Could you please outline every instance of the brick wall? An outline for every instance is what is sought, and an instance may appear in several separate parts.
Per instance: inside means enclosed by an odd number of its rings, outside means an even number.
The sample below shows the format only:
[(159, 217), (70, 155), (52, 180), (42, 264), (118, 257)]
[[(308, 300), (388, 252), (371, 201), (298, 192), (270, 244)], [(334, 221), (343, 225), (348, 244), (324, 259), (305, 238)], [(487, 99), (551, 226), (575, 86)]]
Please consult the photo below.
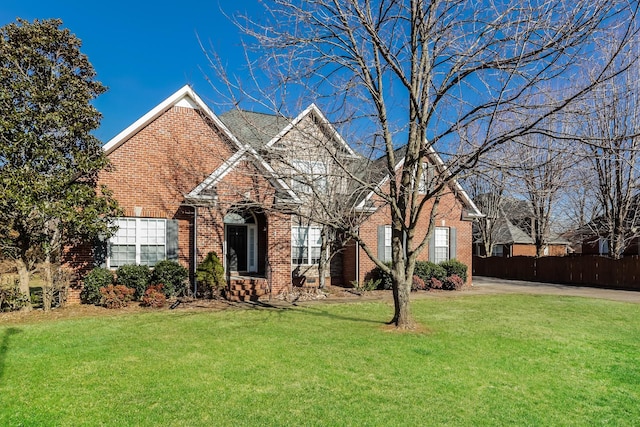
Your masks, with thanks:
[[(452, 227), (456, 229), (457, 240), (456, 245), (456, 258), (468, 266), (468, 276), (467, 283), (472, 283), (472, 221), (462, 221), (462, 203), (452, 192), (443, 195), (439, 204), (435, 220), (438, 227)], [(373, 254), (377, 256), (377, 232), (379, 225), (390, 225), (391, 219), (389, 207), (384, 206), (374, 213), (360, 226), (359, 233), (361, 239), (369, 248)], [(423, 213), (417, 224), (414, 242), (414, 247), (425, 237), (429, 226), (429, 217), (433, 204), (428, 202), (424, 208)], [(374, 263), (361, 247), (358, 254), (359, 262), (359, 275), (357, 280), (362, 281), (366, 280), (368, 275), (375, 267)], [(429, 261), (429, 255), (428, 246), (420, 254), (418, 259), (422, 261)], [(355, 249), (345, 255), (349, 262), (355, 262)]]

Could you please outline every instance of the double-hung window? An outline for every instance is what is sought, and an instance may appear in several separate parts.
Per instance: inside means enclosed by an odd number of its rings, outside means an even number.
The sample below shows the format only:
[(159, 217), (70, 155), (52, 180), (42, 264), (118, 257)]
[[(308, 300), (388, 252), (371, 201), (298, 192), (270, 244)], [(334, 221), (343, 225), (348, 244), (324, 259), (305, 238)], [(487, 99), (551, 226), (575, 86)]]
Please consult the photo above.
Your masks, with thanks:
[(321, 161), (301, 160), (294, 160), (292, 165), (294, 169), (292, 179), (292, 189), (297, 192), (310, 193), (315, 189), (315, 191), (324, 192), (327, 188), (327, 169), (325, 164)]
[(377, 232), (377, 256), (380, 260), (384, 262), (388, 262), (392, 260), (392, 230), (391, 225), (379, 225)]
[(450, 249), (449, 228), (445, 227), (435, 227), (435, 262), (438, 263), (449, 260)]
[(425, 194), (431, 189), (432, 185), (434, 171), (432, 166), (428, 163), (422, 163), (422, 173), (419, 180), (418, 191), (419, 194)]
[(386, 225), (384, 229), (384, 261), (391, 261), (392, 259), (392, 230), (390, 225)]
[(300, 265), (303, 264), (318, 264), (321, 256), (321, 227), (304, 227), (294, 226), (292, 229), (292, 263)]
[(119, 229), (109, 242), (109, 257), (108, 266), (111, 268), (117, 268), (123, 265), (132, 264), (146, 265), (151, 267), (160, 261), (166, 259), (166, 220), (162, 219), (128, 218), (119, 218), (115, 222)]

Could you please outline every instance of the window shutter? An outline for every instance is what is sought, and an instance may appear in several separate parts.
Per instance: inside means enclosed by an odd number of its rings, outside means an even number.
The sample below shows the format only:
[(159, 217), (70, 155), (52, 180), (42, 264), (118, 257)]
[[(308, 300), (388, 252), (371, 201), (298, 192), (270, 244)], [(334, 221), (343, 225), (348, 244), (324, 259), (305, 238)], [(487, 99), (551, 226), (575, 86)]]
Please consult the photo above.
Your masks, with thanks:
[(96, 238), (93, 243), (93, 257), (95, 266), (100, 267), (106, 268), (106, 261), (108, 253), (108, 242), (105, 240), (101, 240), (100, 238)]
[(449, 258), (452, 259), (456, 258), (456, 254), (457, 238), (456, 228), (451, 227), (449, 230)]
[(178, 259), (178, 220), (166, 220), (166, 254), (168, 260), (177, 261)]
[(385, 259), (385, 225), (379, 225), (377, 228), (377, 258), (383, 262), (389, 261)]
[(431, 236), (429, 236), (428, 247), (429, 262), (435, 262), (435, 226), (431, 233)]

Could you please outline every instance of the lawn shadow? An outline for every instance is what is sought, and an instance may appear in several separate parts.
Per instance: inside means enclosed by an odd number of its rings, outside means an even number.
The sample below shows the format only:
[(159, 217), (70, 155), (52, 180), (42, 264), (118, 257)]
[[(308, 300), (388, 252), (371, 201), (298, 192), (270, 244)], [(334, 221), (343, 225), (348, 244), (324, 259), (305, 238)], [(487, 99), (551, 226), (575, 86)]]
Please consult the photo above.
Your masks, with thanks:
[(346, 321), (363, 323), (367, 323), (379, 325), (384, 325), (387, 323), (384, 321), (367, 319), (365, 318), (348, 316), (340, 315), (328, 312), (328, 311), (319, 309), (319, 308), (308, 306), (296, 306), (302, 309), (300, 312), (314, 316)]
[(1, 382), (4, 372), (6, 355), (8, 351), (10, 338), (13, 335), (15, 335), (21, 332), (21, 330), (16, 328), (7, 328), (2, 336), (2, 340), (0, 343), (0, 380)]

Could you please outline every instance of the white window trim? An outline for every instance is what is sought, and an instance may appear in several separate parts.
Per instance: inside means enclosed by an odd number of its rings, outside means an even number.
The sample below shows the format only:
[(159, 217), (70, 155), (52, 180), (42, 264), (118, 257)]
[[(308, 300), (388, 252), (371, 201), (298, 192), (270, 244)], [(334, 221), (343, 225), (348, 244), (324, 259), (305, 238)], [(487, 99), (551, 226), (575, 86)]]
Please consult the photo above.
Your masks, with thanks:
[(321, 161), (317, 160), (312, 160), (296, 159), (292, 161), (293, 170), (292, 173), (298, 173), (302, 175), (304, 179), (300, 180), (292, 176), (291, 183), (292, 189), (297, 192), (308, 193), (312, 192), (311, 186), (305, 183), (310, 181), (314, 183), (315, 189), (317, 191), (326, 191), (328, 185), (327, 174), (327, 165)]
[[(167, 243), (166, 239), (167, 227), (167, 220), (159, 218), (143, 218), (121, 217), (116, 219), (116, 221), (121, 220), (135, 220), (136, 225), (135, 228), (136, 232), (135, 237), (135, 265), (141, 265), (141, 246), (148, 246), (141, 243), (141, 231), (142, 227), (141, 225), (143, 221), (159, 221), (164, 222), (164, 250), (163, 259), (167, 260)], [(111, 267), (111, 247), (113, 243), (113, 237), (108, 240), (108, 255), (106, 259), (106, 267), (110, 269), (119, 267)]]
[[(449, 227), (435, 227), (434, 234), (435, 232), (434, 247), (434, 252), (435, 250), (434, 257), (435, 263), (437, 264), (444, 261), (448, 261), (450, 258), (450, 250), (451, 246), (450, 237), (450, 231)], [(446, 245), (439, 245), (438, 234), (439, 230), (441, 232), (446, 232)], [(446, 259), (438, 259), (438, 248), (446, 248)]]
[(391, 225), (385, 225), (384, 244), (384, 261), (387, 262), (392, 261), (392, 230)]
[[(314, 229), (318, 230), (320, 234), (320, 239), (322, 239), (321, 234), (321, 227), (313, 226), (293, 226), (291, 230), (292, 241), (291, 248), (291, 256), (290, 258), (292, 265), (318, 265), (320, 262), (312, 262), (312, 253), (311, 249), (315, 247), (321, 248), (321, 242), (320, 245), (312, 244), (310, 239), (311, 235), (311, 230)], [(294, 243), (293, 239), (295, 235), (297, 240), (298, 234), (293, 231), (297, 229), (307, 229), (306, 239), (305, 246), (307, 250), (307, 256), (306, 263), (299, 264), (294, 262), (294, 248), (299, 246), (292, 244)]]
[(428, 179), (429, 164), (425, 162), (422, 162), (422, 173), (419, 179), (418, 186), (418, 193), (422, 195), (427, 194), (428, 186), (429, 186)]

